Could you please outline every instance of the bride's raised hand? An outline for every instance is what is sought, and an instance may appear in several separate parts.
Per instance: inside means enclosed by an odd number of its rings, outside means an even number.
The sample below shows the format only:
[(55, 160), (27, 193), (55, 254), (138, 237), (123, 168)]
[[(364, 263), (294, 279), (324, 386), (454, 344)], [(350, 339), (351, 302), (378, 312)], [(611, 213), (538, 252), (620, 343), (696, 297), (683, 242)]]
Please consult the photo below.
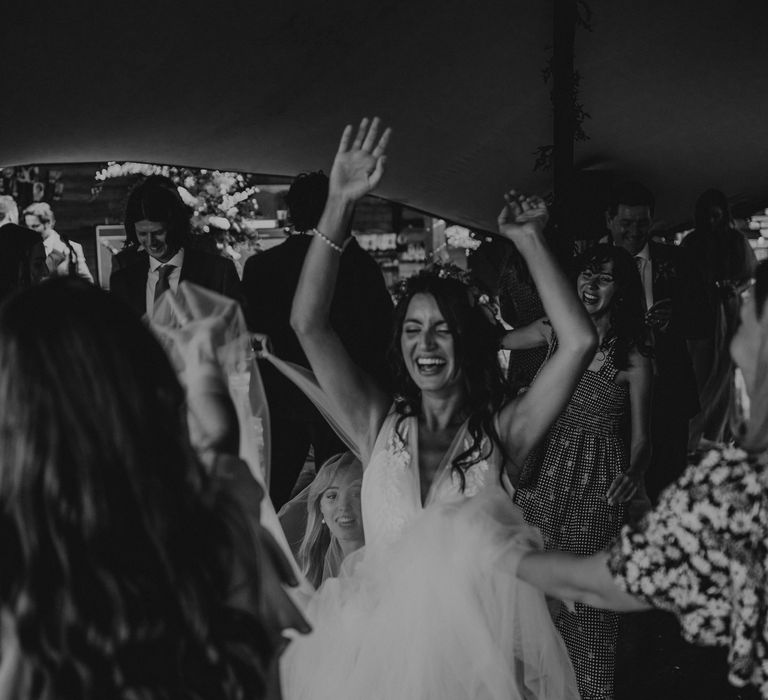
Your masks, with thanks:
[(498, 218), (499, 234), (515, 243), (519, 242), (528, 237), (541, 235), (548, 221), (549, 216), (546, 204), (542, 198), (537, 196), (528, 196), (510, 189), (504, 196), (506, 203)]
[(373, 190), (379, 183), (383, 174), (386, 148), (391, 134), (389, 127), (377, 138), (380, 124), (378, 116), (371, 121), (363, 117), (353, 141), (352, 136), (353, 128), (350, 124), (344, 129), (332, 168), (329, 180), (329, 197), (339, 197), (348, 201), (356, 201)]

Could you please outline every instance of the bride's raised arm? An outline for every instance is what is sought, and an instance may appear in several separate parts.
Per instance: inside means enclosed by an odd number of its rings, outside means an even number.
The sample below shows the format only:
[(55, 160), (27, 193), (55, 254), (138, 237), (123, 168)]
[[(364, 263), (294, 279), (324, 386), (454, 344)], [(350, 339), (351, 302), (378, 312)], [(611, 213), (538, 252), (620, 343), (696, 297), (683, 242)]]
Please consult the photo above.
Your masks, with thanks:
[(374, 189), (382, 177), (387, 143), (391, 134), (388, 128), (378, 137), (379, 119), (363, 119), (353, 140), (353, 127), (347, 126), (344, 130), (330, 175), (328, 199), (305, 259), (292, 307), (291, 323), (321, 387), (331, 402), (329, 409), (349, 426), (362, 455), (369, 454), (378, 431), (391, 403), (391, 397), (353, 362), (330, 323), (330, 311), (343, 250), (355, 202)]
[(512, 191), (506, 197), (507, 203), (499, 218), (499, 233), (514, 243), (525, 259), (549, 320), (558, 339), (558, 348), (542, 369), (528, 391), (505, 407), (500, 414), (500, 434), (511, 459), (519, 466), (534, 446), (543, 436), (567, 404), (580, 378), (594, 355), (597, 339), (594, 327), (570, 284), (556, 262), (543, 237), (543, 232), (548, 216), (545, 204), (540, 198), (522, 196)]

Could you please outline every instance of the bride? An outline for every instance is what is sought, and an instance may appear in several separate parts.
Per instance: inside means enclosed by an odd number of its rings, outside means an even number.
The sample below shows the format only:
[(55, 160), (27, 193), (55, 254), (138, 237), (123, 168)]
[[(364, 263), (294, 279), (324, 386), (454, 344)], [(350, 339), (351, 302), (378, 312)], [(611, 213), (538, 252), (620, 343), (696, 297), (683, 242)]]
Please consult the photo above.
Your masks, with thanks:
[(544, 598), (514, 576), (521, 554), (540, 545), (538, 531), (526, 526), (510, 497), (524, 459), (564, 408), (595, 350), (593, 326), (541, 237), (548, 213), (542, 201), (510, 192), (499, 220), (499, 233), (515, 244), (526, 260), (556, 334), (564, 340), (525, 395), (510, 401), (497, 360), (498, 335), (478, 290), (446, 269), (425, 271), (401, 285), (391, 352), (396, 392), (390, 396), (352, 362), (329, 322), (329, 309), (354, 203), (375, 188), (382, 177), (390, 129), (378, 137), (379, 121), (363, 119), (353, 139), (352, 127), (345, 128), (330, 176), (330, 195), (307, 255), (294, 300), (291, 322), (329, 403), (328, 410), (347, 429), (364, 466), (362, 505), (366, 546), (346, 561), (342, 576), (327, 581), (311, 599), (305, 612), (314, 632), (293, 640), (284, 657), (281, 675), (285, 700), (359, 698), (447, 699), (456, 698), (510, 699), (579, 698), (576, 683), (564, 646), (553, 625)]

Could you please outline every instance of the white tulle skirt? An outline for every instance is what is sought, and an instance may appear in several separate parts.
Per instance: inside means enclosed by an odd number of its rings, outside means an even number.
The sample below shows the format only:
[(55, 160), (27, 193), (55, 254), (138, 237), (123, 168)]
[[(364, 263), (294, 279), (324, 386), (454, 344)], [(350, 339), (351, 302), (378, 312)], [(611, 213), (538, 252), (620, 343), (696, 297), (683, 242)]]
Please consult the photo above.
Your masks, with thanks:
[(341, 577), (327, 580), (309, 602), (305, 613), (314, 631), (291, 642), (283, 658), (281, 671), (284, 700), (518, 700), (579, 698), (576, 680), (564, 645), (554, 625), (543, 595), (513, 575), (522, 552), (539, 545), (538, 531), (524, 524), (519, 510), (500, 488), (459, 503), (431, 505), (408, 526), (401, 537), (393, 544), (368, 546), (346, 561)]

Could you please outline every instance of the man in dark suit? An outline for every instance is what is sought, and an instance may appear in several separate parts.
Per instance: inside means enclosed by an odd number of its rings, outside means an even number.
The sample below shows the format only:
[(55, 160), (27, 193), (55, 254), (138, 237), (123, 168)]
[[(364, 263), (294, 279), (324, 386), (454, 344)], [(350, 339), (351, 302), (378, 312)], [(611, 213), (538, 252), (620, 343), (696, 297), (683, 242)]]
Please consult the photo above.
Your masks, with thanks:
[[(328, 195), (328, 178), (321, 172), (299, 175), (292, 185), (286, 198), (295, 232), (278, 246), (249, 258), (245, 265), (243, 279), (248, 323), (251, 330), (269, 335), (276, 355), (282, 359), (307, 367), (309, 363), (289, 322), (293, 298), (305, 256)], [(391, 338), (393, 305), (377, 263), (351, 237), (342, 254), (338, 282), (331, 309), (331, 320), (351, 358), (362, 368), (382, 382), (386, 382), (385, 353)], [(262, 361), (260, 366), (270, 411), (271, 456), (270, 495), (276, 508), (280, 508), (289, 498), (306, 459), (310, 443), (313, 448), (315, 465), (319, 466), (330, 456), (347, 449), (307, 398), (268, 362)]]
[(118, 255), (127, 259), (126, 263), (113, 270), (110, 279), (110, 290), (129, 304), (141, 315), (152, 312), (156, 300), (168, 289), (175, 291), (183, 279), (237, 300), (241, 301), (241, 286), (234, 263), (229, 259), (200, 251), (190, 246), (190, 212), (181, 199), (172, 180), (159, 176), (151, 176), (133, 189), (127, 202), (124, 219), (126, 234), (126, 250)]
[[(0, 300), (4, 299), (15, 291), (30, 286), (32, 277), (32, 268), (44, 266), (44, 260), (39, 234), (32, 230), (18, 225), (18, 208), (13, 198), (3, 194), (0, 198)], [(40, 247), (39, 254), (35, 254)]]
[(691, 359), (686, 344), (687, 339), (707, 337), (712, 331), (714, 316), (708, 303), (704, 280), (690, 262), (684, 250), (678, 247), (654, 242), (650, 238), (655, 202), (652, 193), (640, 183), (628, 182), (614, 189), (606, 219), (614, 244), (624, 247), (635, 259), (643, 283), (647, 311), (646, 322), (651, 332), (655, 352), (653, 394), (651, 412), (651, 437), (653, 454), (646, 478), (646, 487), (651, 500), (655, 501), (663, 488), (677, 478), (686, 467), (688, 423), (699, 410), (699, 397)]

